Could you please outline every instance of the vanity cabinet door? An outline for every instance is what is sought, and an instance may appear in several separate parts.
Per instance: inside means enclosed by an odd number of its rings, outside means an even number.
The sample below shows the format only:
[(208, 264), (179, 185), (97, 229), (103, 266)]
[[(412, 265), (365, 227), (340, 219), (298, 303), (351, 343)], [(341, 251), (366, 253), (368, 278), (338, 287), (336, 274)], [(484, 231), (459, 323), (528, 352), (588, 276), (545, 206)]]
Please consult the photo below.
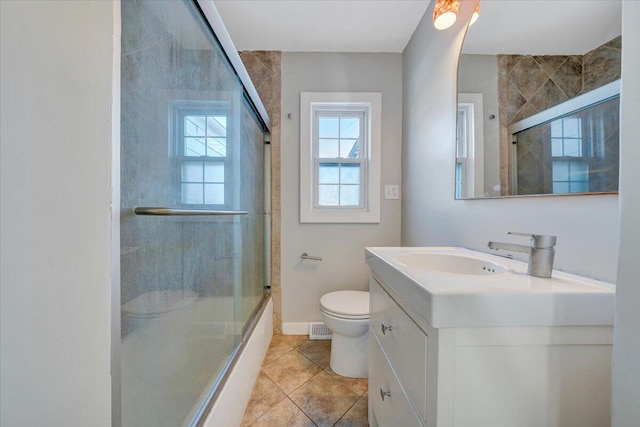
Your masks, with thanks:
[(383, 349), (422, 420), (427, 420), (427, 336), (389, 295), (375, 279), (370, 278), (370, 295), (371, 299), (370, 310), (370, 327)]
[(370, 334), (370, 348), (371, 352), (370, 359), (369, 390), (370, 397), (369, 400), (375, 414), (376, 419), (380, 427), (404, 427), (423, 426), (412, 406), (407, 395), (400, 384), (383, 351), (380, 344), (374, 334)]

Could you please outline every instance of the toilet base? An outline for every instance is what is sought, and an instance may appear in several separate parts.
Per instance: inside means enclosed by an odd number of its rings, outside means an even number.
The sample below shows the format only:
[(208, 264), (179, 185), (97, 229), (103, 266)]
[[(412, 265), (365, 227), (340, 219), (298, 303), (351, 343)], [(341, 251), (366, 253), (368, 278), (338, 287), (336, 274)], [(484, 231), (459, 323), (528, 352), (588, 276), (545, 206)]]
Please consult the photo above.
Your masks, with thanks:
[(361, 336), (356, 338), (341, 336), (333, 332), (332, 338), (331, 349), (330, 366), (333, 371), (339, 375), (354, 378), (368, 378), (368, 331)]

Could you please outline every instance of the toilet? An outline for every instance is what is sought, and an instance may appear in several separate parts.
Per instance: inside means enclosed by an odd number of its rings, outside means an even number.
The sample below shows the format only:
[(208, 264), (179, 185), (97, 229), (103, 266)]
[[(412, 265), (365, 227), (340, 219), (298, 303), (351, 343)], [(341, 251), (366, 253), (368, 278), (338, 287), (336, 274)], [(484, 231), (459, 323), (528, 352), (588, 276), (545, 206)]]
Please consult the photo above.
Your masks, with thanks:
[(332, 332), (332, 337), (330, 361), (330, 367), (336, 373), (345, 377), (360, 378), (368, 378), (368, 339), (369, 317), (369, 292), (359, 291), (337, 291), (323, 295), (320, 301), (321, 316), (325, 324)]
[(122, 305), (122, 315), (132, 332), (126, 337), (126, 351), (131, 354), (127, 359), (132, 361), (134, 371), (147, 377), (154, 377), (176, 373), (188, 365), (187, 336), (190, 328), (194, 302), (198, 299), (198, 294), (190, 290), (173, 289), (150, 291), (142, 294)]

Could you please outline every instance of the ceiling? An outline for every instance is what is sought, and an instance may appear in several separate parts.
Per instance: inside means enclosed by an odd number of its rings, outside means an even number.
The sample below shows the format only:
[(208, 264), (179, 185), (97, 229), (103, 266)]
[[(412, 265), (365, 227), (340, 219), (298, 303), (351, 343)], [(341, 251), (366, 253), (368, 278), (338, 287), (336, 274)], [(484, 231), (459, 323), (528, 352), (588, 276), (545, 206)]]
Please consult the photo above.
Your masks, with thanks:
[[(402, 52), (424, 14), (430, 0), (213, 0), (238, 50), (277, 50), (287, 52)], [(480, 19), (469, 29), (462, 53), (489, 54), (503, 53), (520, 54), (583, 54), (620, 34), (621, 16), (621, 0), (481, 0)]]
[(248, 0), (214, 0), (215, 4), (237, 49), (242, 50), (277, 50), (289, 52), (402, 52), (426, 10), (430, 0)]

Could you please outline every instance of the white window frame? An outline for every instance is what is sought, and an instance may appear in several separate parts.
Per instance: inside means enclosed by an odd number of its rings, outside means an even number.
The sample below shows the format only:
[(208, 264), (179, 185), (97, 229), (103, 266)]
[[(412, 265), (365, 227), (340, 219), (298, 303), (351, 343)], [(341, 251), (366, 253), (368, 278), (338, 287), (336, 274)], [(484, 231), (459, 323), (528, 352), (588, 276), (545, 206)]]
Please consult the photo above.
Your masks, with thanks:
[[(458, 144), (464, 144), (464, 150), (465, 156), (460, 158), (456, 154), (456, 164), (462, 164), (462, 199), (481, 197), (484, 195), (484, 133), (483, 110), (483, 94), (479, 93), (460, 93), (458, 96), (458, 112), (464, 112), (466, 133), (467, 141), (458, 141)], [(458, 146), (455, 151), (459, 151)]]
[[(378, 92), (301, 92), (300, 99), (300, 223), (380, 223), (380, 208), (381, 142), (382, 94)], [(328, 160), (318, 158), (315, 140), (317, 135), (315, 123), (317, 110), (323, 111), (332, 110), (338, 112), (365, 111), (364, 138), (360, 143), (363, 155), (361, 173), (361, 206), (318, 206), (317, 201), (318, 177), (316, 171), (318, 162)], [(359, 160), (346, 160), (340, 157), (337, 162), (345, 163)]]
[[(231, 103), (223, 101), (175, 100), (172, 100), (169, 107), (171, 116), (169, 133), (172, 137), (170, 151), (173, 159), (172, 180), (175, 189), (174, 193), (176, 198), (174, 205), (185, 207), (208, 207), (222, 209), (230, 209), (232, 205), (231, 195), (233, 194), (234, 177), (232, 173), (234, 158), (233, 130), (231, 120)], [(184, 130), (183, 117), (191, 115), (224, 115), (227, 119), (226, 150), (226, 155), (218, 157), (202, 156), (184, 156)], [(189, 161), (213, 164), (224, 164), (224, 202), (220, 204), (193, 203), (183, 203), (182, 174), (182, 164)]]

